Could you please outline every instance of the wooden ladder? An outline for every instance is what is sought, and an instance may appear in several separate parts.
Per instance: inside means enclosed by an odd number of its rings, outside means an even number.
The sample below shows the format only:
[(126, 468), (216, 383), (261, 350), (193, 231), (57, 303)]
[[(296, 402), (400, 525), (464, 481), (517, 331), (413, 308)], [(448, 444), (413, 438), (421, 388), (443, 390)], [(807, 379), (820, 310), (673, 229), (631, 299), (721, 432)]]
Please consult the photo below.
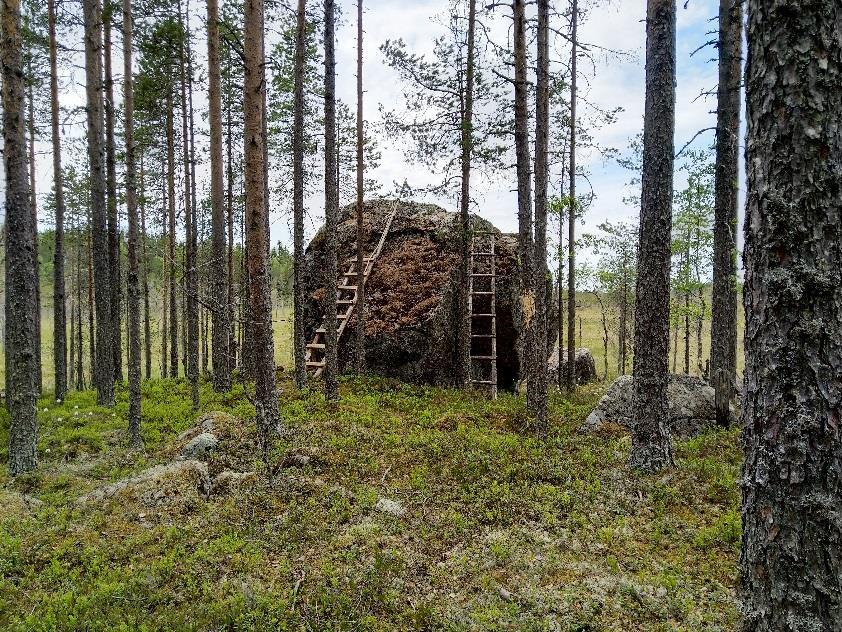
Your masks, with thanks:
[[(336, 295), (337, 303), (337, 345), (354, 312), (358, 299), (359, 275), (356, 256), (343, 261), (346, 267), (345, 272), (339, 276)], [(306, 347), (305, 361), (308, 372), (314, 377), (322, 376), (326, 362), (325, 350), (326, 346), (325, 322), (315, 332), (312, 340)], [(388, 217), (379, 241), (374, 251), (368, 256), (363, 259), (364, 268), (363, 272), (364, 284), (372, 272), (375, 262), (381, 253), (398, 209), (398, 202), (396, 201)]]
[(470, 321), (470, 373), (472, 386), (488, 388), (492, 398), (496, 399), (498, 390), (497, 363), (496, 306), (496, 244), (497, 234), (490, 231), (474, 231), (472, 235), (469, 273), (468, 306)]

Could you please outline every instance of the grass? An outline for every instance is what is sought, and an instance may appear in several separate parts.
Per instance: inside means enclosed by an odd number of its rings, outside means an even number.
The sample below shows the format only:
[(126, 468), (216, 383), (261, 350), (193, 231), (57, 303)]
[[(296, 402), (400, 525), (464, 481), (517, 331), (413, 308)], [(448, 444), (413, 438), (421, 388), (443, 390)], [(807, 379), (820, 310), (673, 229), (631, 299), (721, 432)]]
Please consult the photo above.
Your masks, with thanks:
[[(252, 408), (239, 385), (230, 395), (215, 395), (203, 383), (202, 410), (223, 410), (242, 420), (220, 429), (221, 444), (208, 463), (212, 475), (227, 469), (259, 472), (255, 483), (202, 497), (182, 481), (163, 504), (131, 493), (96, 505), (74, 502), (84, 493), (155, 464), (169, 461), (178, 449), (177, 435), (195, 423), (185, 382), (174, 379), (144, 383), (143, 455), (125, 448), (126, 394), (121, 390), (114, 410), (95, 407), (93, 393), (73, 393), (59, 406), (45, 398), (40, 405), (39, 469), (14, 481), (0, 468), (0, 628), (12, 630), (455, 630), (595, 631), (600, 630), (734, 630), (739, 622), (734, 593), (740, 529), (737, 478), (740, 456), (736, 432), (712, 432), (677, 446), (679, 467), (656, 476), (642, 476), (628, 469), (629, 436), (617, 430), (597, 436), (581, 436), (576, 430), (602, 391), (600, 386), (587, 387), (568, 400), (556, 394), (551, 403), (552, 432), (546, 442), (534, 439), (521, 399), (506, 394), (493, 403), (480, 396), (377, 379), (343, 380), (341, 404), (327, 404), (319, 392), (282, 383), (281, 406), (286, 431), (271, 450), (269, 473), (257, 461)], [(375, 510), (380, 497), (400, 501), (407, 513), (398, 518)], [(311, 455), (308, 465), (288, 468), (291, 453)], [(0, 419), (0, 453), (7, 448), (8, 419)], [(39, 498), (45, 504), (28, 509), (23, 494)]]

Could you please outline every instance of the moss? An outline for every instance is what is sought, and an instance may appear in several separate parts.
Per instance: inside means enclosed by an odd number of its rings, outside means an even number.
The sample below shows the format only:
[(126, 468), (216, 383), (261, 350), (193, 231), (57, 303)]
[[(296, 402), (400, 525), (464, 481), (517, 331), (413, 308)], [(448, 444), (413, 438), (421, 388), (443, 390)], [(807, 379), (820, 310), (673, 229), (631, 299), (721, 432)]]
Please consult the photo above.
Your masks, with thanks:
[[(736, 477), (740, 459), (736, 432), (714, 432), (676, 447), (681, 466), (655, 478), (629, 472), (627, 436), (585, 437), (575, 431), (599, 395), (599, 387), (583, 388), (569, 400), (556, 393), (551, 399), (552, 432), (545, 443), (532, 437), (521, 399), (504, 395), (495, 403), (475, 395), (381, 379), (344, 380), (341, 405), (328, 405), (316, 389), (300, 391), (284, 382), (281, 401), (286, 433), (273, 447), (269, 473), (257, 462), (252, 410), (239, 385), (231, 395), (218, 395), (202, 384), (202, 411), (223, 410), (238, 417), (220, 429), (220, 451), (209, 461), (210, 472), (258, 470), (258, 483), (182, 503), (149, 506), (136, 498), (80, 508), (72, 501), (86, 492), (172, 457), (177, 435), (194, 424), (186, 383), (178, 380), (144, 383), (144, 436), (148, 454), (129, 453), (125, 445), (125, 392), (119, 390), (116, 410), (98, 409), (91, 393), (71, 394), (65, 403), (40, 412), (39, 470), (12, 483), (1, 469), (0, 568), (0, 627), (13, 630), (302, 629), (339, 630), (733, 630), (738, 620), (734, 592), (739, 525)], [(400, 519), (374, 509), (381, 496), (400, 502), (408, 512)], [(37, 496), (46, 504), (34, 510), (19, 502), (22, 493)], [(291, 452), (311, 456), (307, 466), (289, 466)]]

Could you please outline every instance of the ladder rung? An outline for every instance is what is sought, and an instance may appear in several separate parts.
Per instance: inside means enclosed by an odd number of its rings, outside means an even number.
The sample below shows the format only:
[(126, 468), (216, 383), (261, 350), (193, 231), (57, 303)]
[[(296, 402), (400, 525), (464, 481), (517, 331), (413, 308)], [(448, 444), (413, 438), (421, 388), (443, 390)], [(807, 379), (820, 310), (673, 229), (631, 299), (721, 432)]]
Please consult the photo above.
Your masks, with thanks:
[(307, 345), (308, 350), (309, 349), (326, 349), (325, 344), (321, 343), (311, 343)]
[(356, 301), (352, 299), (341, 299), (336, 301), (338, 305), (339, 304), (345, 304), (347, 305), (354, 304)]
[(355, 290), (359, 289), (357, 285), (340, 285), (336, 287), (339, 290)]
[(496, 334), (472, 334), (471, 336), (472, 338), (476, 338), (487, 339), (496, 338)]
[[(356, 271), (347, 271), (349, 272), (345, 272), (344, 276), (358, 276), (358, 272)], [(368, 274), (368, 272), (367, 272), (363, 274), (365, 274), (366, 277)]]
[(471, 254), (474, 256), (487, 256), (491, 257), (492, 256), (496, 256), (496, 252), (472, 252)]
[(308, 367), (314, 367), (318, 368), (327, 366), (325, 365), (327, 364), (323, 361), (319, 362), (312, 362), (312, 361), (306, 363)]
[(489, 380), (472, 380), (472, 384), (476, 384), (489, 385), (496, 386), (496, 382)]
[(320, 334), (324, 334), (326, 333), (326, 329), (322, 327), (316, 329), (314, 333)]
[(475, 295), (493, 295), (494, 293), (495, 292), (485, 291), (472, 291), (471, 293)]
[(492, 277), (495, 275), (491, 273), (471, 273), (470, 277), (471, 276), (476, 277)]
[(342, 319), (346, 319), (350, 316), (347, 314), (337, 314), (337, 319), (342, 320)]
[[(357, 257), (352, 257), (347, 259), (346, 258), (346, 262), (351, 263), (356, 263), (357, 261)], [(373, 261), (373, 257), (367, 256), (369, 257), (364, 257), (362, 261), (367, 262)]]
[(472, 361), (473, 360), (496, 360), (498, 356), (485, 355), (487, 356), (471, 356)]
[(473, 317), (492, 317), (492, 318), (496, 317), (496, 314), (477, 313), (470, 315)]

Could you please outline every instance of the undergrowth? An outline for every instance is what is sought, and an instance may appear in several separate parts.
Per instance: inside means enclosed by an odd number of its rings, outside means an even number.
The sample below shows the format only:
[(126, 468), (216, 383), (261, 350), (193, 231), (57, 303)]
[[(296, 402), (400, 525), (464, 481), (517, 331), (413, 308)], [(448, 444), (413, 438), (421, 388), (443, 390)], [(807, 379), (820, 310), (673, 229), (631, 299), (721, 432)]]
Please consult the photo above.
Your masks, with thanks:
[[(349, 379), (343, 382), (341, 404), (326, 403), (317, 389), (298, 391), (289, 383), (280, 385), (284, 432), (275, 440), (268, 468), (258, 462), (252, 408), (239, 385), (231, 394), (219, 395), (202, 385), (202, 411), (228, 411), (240, 426), (210, 459), (209, 470), (257, 471), (255, 484), (159, 507), (132, 497), (93, 504), (76, 502), (82, 494), (172, 458), (179, 434), (196, 424), (186, 383), (174, 380), (144, 382), (142, 431), (146, 452), (130, 452), (125, 445), (126, 392), (120, 390), (114, 410), (96, 407), (93, 392), (72, 393), (58, 406), (46, 398), (39, 403), (39, 466), (35, 473), (13, 480), (0, 468), (0, 627), (13, 630), (537, 630), (733, 630), (739, 625), (734, 594), (740, 527), (736, 480), (740, 456), (735, 432), (714, 431), (677, 446), (678, 467), (654, 477), (628, 470), (629, 437), (618, 431), (589, 437), (576, 431), (598, 397), (600, 387), (586, 387), (570, 399), (552, 397), (550, 437), (535, 439), (520, 398), (504, 394), (494, 403), (481, 396), (378, 379)], [(380, 497), (398, 501), (407, 511), (400, 518), (377, 510)], [(8, 418), (0, 419), (0, 461), (6, 462)], [(290, 466), (292, 454), (307, 454), (307, 462)]]

